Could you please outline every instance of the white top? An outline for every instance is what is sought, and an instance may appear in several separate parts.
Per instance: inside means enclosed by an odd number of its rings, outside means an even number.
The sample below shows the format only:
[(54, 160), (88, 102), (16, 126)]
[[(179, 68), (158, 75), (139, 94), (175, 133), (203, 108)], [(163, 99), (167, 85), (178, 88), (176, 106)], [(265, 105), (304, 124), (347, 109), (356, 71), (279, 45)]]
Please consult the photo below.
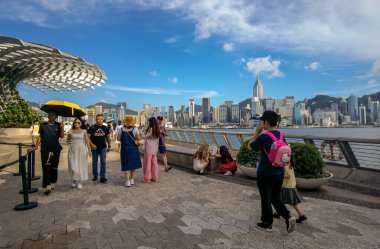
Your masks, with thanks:
[(124, 127), (121, 127), (123, 128), (119, 129), (117, 134), (120, 135), (122, 134), (122, 130), (125, 132), (129, 132), (132, 131), (133, 128), (133, 135), (135, 139), (137, 134), (138, 135), (140, 134), (139, 130), (135, 127), (134, 127), (130, 129), (128, 129)]

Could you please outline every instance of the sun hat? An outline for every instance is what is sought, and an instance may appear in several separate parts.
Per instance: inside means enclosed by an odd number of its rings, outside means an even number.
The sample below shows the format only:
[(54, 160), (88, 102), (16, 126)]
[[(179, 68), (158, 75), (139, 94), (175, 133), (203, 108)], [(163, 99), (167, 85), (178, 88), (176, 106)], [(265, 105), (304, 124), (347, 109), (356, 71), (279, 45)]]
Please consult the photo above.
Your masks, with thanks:
[(124, 120), (123, 121), (123, 125), (128, 126), (135, 126), (136, 123), (133, 117), (134, 116), (126, 116)]

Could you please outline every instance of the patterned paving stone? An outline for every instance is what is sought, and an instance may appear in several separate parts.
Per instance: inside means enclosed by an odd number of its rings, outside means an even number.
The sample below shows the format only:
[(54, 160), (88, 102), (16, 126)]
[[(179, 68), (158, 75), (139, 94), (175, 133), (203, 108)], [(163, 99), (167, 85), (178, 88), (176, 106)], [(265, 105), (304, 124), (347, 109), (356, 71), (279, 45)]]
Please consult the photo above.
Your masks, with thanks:
[[(260, 199), (256, 184), (242, 185), (205, 176), (192, 175), (187, 172), (174, 169), (165, 174), (161, 166), (159, 173), (160, 181), (156, 184), (146, 184), (141, 182), (141, 171), (137, 172), (135, 187), (124, 188), (117, 151), (108, 153), (107, 176), (109, 180), (107, 184), (89, 181), (85, 183), (83, 190), (71, 189), (69, 175), (67, 169), (66, 148), (61, 159), (58, 187), (47, 197), (41, 192), (31, 195), (30, 198), (39, 202), (38, 208), (22, 212), (12, 210), (15, 204), (19, 204), (21, 196), (13, 194), (20, 189), (20, 182), (14, 181), (14, 177), (8, 174), (0, 173), (0, 195), (3, 199), (0, 203), (0, 248), (52, 248), (56, 249), (67, 248), (138, 248), (145, 249), (156, 248), (185, 249), (204, 248), (216, 249), (289, 248), (380, 248), (379, 225), (380, 215), (378, 210), (306, 197), (301, 205), (308, 217), (307, 221), (298, 226), (294, 233), (286, 234), (284, 220), (274, 220), (273, 233), (267, 233), (254, 225), (260, 220)], [(40, 186), (40, 180), (32, 183)]]

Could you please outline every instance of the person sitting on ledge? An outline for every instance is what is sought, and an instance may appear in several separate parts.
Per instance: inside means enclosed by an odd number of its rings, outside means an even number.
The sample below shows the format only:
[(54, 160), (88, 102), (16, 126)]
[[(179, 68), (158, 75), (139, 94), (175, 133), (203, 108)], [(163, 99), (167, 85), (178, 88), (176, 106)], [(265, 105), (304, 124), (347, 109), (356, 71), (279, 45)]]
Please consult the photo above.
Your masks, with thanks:
[(201, 145), (197, 152), (196, 152), (194, 156), (193, 167), (197, 174), (204, 174), (205, 172), (205, 168), (208, 166), (209, 162), (209, 149), (208, 145)]
[(232, 157), (227, 147), (225, 146), (220, 146), (220, 149), (219, 149), (221, 157), (220, 162), (219, 168), (221, 173), (224, 173), (224, 175), (232, 175), (236, 172), (237, 168), (236, 162)]

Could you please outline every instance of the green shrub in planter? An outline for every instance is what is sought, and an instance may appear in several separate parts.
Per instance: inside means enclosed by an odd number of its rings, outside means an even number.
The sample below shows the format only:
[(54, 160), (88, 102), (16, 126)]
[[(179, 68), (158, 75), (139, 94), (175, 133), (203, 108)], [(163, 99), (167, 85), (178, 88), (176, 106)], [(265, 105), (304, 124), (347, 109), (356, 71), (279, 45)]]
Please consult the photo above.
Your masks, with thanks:
[(0, 127), (5, 128), (29, 128), (32, 124), (34, 120), (39, 120), (40, 123), (42, 121), (42, 117), (39, 115), (30, 107), (28, 105), (24, 100), (18, 97), (16, 97), (16, 102), (11, 104), (7, 105), (6, 109), (0, 116)]
[(320, 178), (325, 177), (330, 175), (324, 171), (325, 162), (323, 160), (319, 150), (316, 146), (311, 144), (297, 143), (290, 143), (295, 162), (294, 172), (295, 170), (295, 176), (299, 178), (305, 178), (309, 179), (314, 178)]
[(243, 165), (243, 166), (256, 168), (257, 166), (257, 162), (258, 162), (260, 157), (260, 153), (257, 151), (249, 150), (248, 147), (249, 140), (246, 140), (241, 146), (237, 155), (237, 162), (239, 165)]

